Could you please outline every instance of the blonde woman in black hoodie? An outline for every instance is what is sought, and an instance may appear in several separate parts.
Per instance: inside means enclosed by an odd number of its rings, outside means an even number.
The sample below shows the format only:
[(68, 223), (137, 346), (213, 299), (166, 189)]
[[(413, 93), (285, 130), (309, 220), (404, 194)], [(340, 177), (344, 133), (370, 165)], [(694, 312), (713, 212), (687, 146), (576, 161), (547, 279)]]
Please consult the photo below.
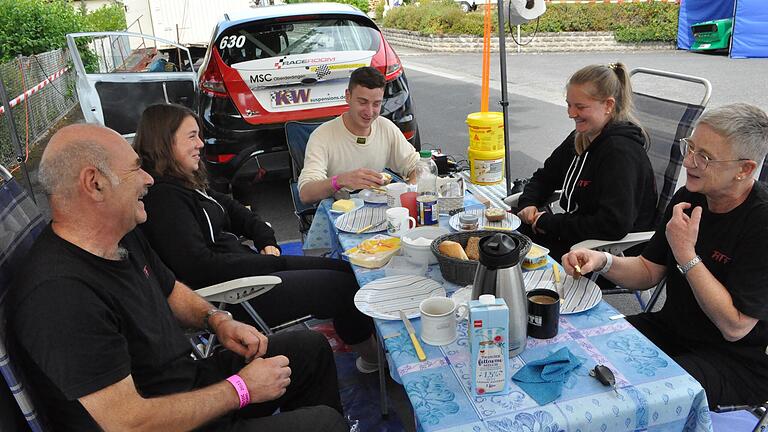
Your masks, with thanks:
[[(241, 277), (276, 274), (283, 281), (268, 292), (249, 302), (268, 324), (272, 326), (311, 314), (318, 318), (332, 318), (339, 337), (361, 355), (356, 362), (359, 371), (367, 373), (377, 371), (376, 348), (372, 335), (373, 321), (356, 309), (353, 300), (359, 287), (350, 265), (345, 261), (318, 257), (282, 256), (271, 228), (248, 209), (233, 199), (208, 188), (204, 164), (201, 160), (202, 136), (198, 117), (188, 108), (177, 105), (153, 105), (143, 112), (134, 142), (135, 149), (142, 159), (143, 168), (153, 176), (155, 182), (143, 200), (148, 216), (141, 228), (154, 250), (179, 279), (195, 289)], [(241, 306), (235, 306), (232, 311), (241, 320), (249, 320)], [(241, 236), (253, 241), (253, 249), (241, 243)]]
[[(531, 236), (534, 241), (550, 249), (552, 256), (558, 259), (574, 244), (587, 239), (618, 240), (630, 232), (653, 229), (657, 198), (653, 169), (646, 153), (646, 135), (633, 115), (632, 92), (628, 74), (623, 63), (606, 65), (593, 65), (582, 68), (570, 77), (567, 87), (568, 116), (575, 121), (575, 129), (533, 175), (518, 202), (518, 215), (523, 221), (521, 231)], [(554, 191), (562, 188), (559, 203), (565, 213), (553, 214), (539, 210)]]

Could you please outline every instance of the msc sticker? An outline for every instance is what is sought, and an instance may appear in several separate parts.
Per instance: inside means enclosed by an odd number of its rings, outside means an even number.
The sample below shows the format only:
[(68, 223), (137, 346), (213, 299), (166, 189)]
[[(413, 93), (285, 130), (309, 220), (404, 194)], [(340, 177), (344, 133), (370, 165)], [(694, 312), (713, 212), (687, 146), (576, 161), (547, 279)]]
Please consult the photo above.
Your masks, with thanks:
[(250, 83), (254, 83), (271, 82), (272, 80), (272, 74), (266, 73), (268, 74), (262, 74), (252, 75), (249, 77)]
[(265, 73), (263, 74), (258, 74), (248, 75), (248, 80), (250, 84), (256, 84), (268, 82), (271, 83), (292, 82), (299, 81), (307, 77), (303, 74), (288, 75), (284, 76), (274, 75), (270, 73)]

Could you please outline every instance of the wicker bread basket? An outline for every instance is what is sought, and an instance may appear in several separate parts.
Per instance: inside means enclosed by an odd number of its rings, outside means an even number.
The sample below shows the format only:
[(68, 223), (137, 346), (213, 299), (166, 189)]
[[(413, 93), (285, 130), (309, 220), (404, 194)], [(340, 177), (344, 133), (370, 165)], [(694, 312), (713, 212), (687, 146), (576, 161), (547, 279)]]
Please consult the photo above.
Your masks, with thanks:
[[(463, 260), (447, 256), (441, 253), (438, 248), (443, 241), (453, 241), (459, 243), (465, 249), (470, 237), (484, 237), (499, 233), (501, 231), (489, 230), (480, 230), (478, 231), (473, 231), (445, 234), (432, 241), (431, 248), (432, 252), (437, 258), (442, 275), (445, 280), (461, 286), (472, 284), (474, 280), (479, 261), (469, 260)], [(516, 232), (505, 233), (518, 241), (522, 241), (522, 256), (528, 253), (531, 246), (531, 241), (525, 236)]]
[(438, 251), (439, 244), (445, 241), (453, 241), (459, 243), (465, 249), (470, 237), (483, 237), (497, 233), (499, 231), (483, 230), (478, 231), (471, 231), (447, 234), (441, 236), (432, 241), (431, 248), (432, 252), (437, 258), (442, 275), (445, 280), (462, 286), (472, 284), (474, 280), (475, 275), (479, 262), (474, 260), (463, 260), (447, 256)]

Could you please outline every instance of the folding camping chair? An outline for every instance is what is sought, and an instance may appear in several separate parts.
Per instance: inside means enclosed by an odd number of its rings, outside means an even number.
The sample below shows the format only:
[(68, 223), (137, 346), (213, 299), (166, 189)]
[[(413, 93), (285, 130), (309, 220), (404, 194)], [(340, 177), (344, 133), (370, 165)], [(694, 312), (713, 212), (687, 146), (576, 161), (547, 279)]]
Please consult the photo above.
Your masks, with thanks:
[(305, 204), (300, 201), (297, 182), (304, 164), (304, 158), (307, 144), (309, 137), (316, 128), (322, 124), (317, 122), (304, 122), (292, 121), (285, 124), (286, 140), (291, 158), (292, 164), (292, 177), (290, 180), (290, 188), (294, 206), (294, 210), (299, 222), (299, 229), (303, 240), (307, 233), (312, 223), (313, 218), (317, 209), (317, 204)]
[(43, 423), (33, 405), (32, 400), (6, 348), (6, 331), (5, 302), (8, 288), (13, 275), (13, 271), (18, 268), (35, 239), (42, 231), (46, 222), (34, 202), (24, 190), (13, 178), (6, 168), (0, 165), (0, 214), (0, 371), (25, 419), (31, 430), (35, 432), (44, 430)]
[[(33, 432), (46, 430), (40, 417), (34, 408), (29, 394), (6, 346), (7, 335), (6, 330), (5, 303), (7, 293), (15, 271), (21, 264), (32, 245), (47, 223), (37, 207), (25, 190), (17, 183), (7, 169), (0, 164), (0, 371), (24, 417)], [(266, 292), (282, 281), (277, 276), (259, 276), (237, 279), (195, 291), (210, 302), (218, 302), (221, 309), (230, 304), (239, 304)], [(211, 354), (215, 338), (207, 337), (204, 347), (198, 347), (196, 343), (192, 344), (196, 355), (201, 358)], [(249, 311), (266, 334), (273, 332), (251, 307)], [(250, 306), (243, 303), (247, 310)]]

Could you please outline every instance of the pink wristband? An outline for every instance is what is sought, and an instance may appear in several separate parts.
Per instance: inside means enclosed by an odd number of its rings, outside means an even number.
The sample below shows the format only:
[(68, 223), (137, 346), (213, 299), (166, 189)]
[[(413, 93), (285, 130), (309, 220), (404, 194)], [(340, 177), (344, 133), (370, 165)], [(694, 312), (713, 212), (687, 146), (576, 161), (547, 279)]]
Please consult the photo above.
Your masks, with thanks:
[(335, 191), (339, 191), (341, 188), (337, 181), (338, 179), (338, 175), (334, 175), (336, 176), (332, 176), (331, 181), (332, 187), (333, 187)]
[(250, 395), (246, 384), (242, 378), (239, 375), (235, 374), (226, 379), (235, 389), (237, 393), (240, 400), (240, 404), (239, 408), (241, 409), (246, 406), (250, 403)]

